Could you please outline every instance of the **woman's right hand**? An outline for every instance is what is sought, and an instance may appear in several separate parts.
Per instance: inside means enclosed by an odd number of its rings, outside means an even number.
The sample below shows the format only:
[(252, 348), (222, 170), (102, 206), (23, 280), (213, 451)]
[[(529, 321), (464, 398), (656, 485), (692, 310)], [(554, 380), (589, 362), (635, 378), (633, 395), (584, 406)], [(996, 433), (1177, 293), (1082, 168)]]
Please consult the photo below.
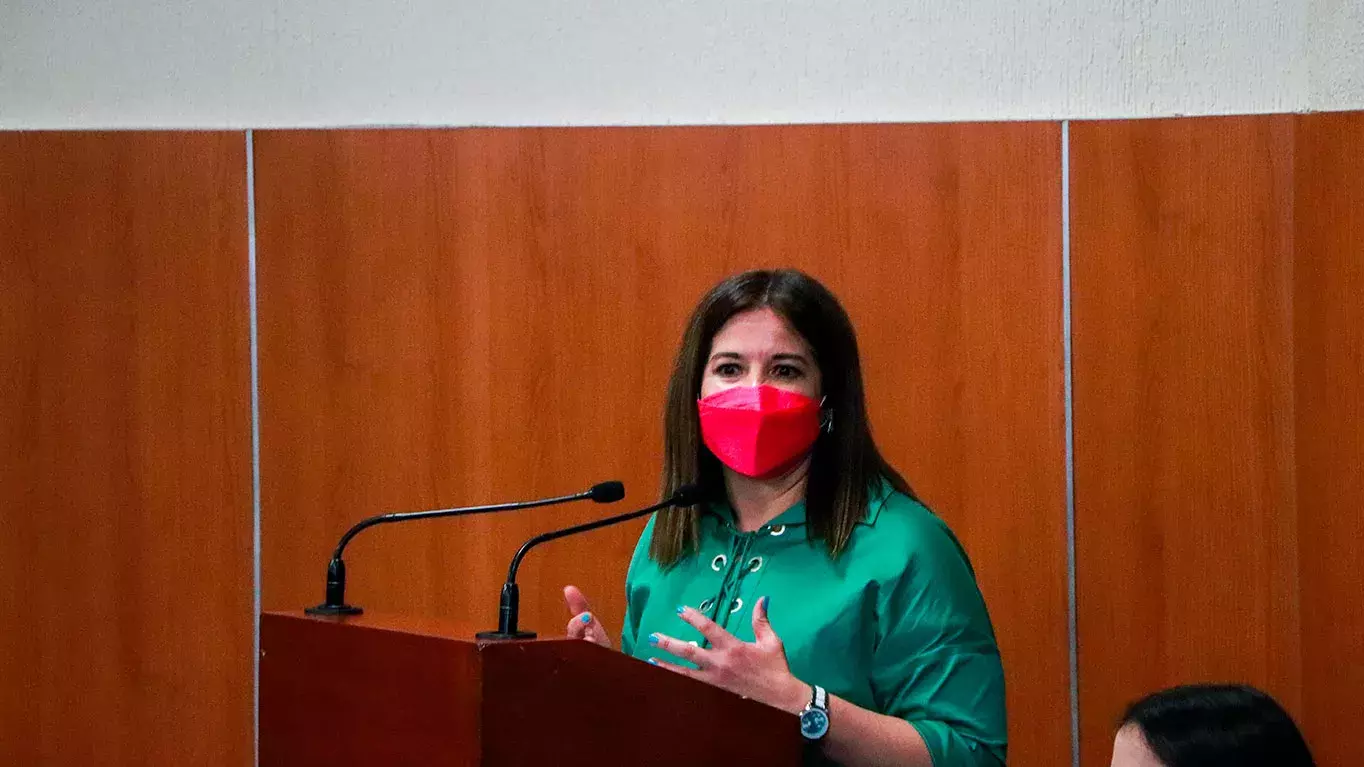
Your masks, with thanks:
[(568, 585), (563, 590), (566, 605), (573, 616), (567, 624), (566, 633), (569, 639), (584, 639), (608, 648), (612, 646), (608, 633), (591, 609), (587, 599), (576, 586)]

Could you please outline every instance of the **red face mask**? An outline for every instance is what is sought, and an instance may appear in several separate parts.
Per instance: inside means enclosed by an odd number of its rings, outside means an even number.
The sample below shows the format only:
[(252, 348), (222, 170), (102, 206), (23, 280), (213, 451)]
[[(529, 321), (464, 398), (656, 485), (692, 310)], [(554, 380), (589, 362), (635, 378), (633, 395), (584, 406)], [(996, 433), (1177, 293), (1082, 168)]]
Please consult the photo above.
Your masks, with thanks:
[(738, 386), (721, 391), (699, 400), (698, 405), (701, 431), (704, 443), (723, 464), (739, 474), (760, 479), (776, 475), (805, 456), (815, 442), (820, 429), (820, 406), (818, 402), (801, 394), (762, 384), (756, 387)]

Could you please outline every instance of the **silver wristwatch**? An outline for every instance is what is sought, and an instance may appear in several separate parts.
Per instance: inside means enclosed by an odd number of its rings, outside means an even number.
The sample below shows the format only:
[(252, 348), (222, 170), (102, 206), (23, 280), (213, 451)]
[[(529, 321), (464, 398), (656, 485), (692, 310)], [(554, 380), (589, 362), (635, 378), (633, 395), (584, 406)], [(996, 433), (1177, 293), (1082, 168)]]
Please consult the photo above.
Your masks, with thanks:
[(827, 693), (825, 689), (817, 685), (812, 685), (813, 691), (811, 700), (799, 715), (800, 721), (801, 734), (809, 741), (819, 741), (827, 734), (830, 724)]

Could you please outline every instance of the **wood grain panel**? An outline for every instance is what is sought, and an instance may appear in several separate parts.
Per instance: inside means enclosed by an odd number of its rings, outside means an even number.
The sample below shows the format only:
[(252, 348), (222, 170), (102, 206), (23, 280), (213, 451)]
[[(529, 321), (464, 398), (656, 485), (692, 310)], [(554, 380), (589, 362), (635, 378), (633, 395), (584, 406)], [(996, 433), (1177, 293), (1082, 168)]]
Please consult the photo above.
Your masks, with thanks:
[[(725, 275), (754, 266), (796, 266), (826, 281), (844, 301), (861, 333), (875, 427), (885, 449), (966, 541), (991, 607), (1006, 658), (1013, 723), (1012, 764), (1050, 764), (1068, 748), (1058, 125), (1015, 125), (319, 132), (258, 133), (264, 603), (284, 610), (319, 601), (326, 552), (351, 520), (376, 512), (561, 494), (613, 476), (625, 480), (632, 509), (655, 499), (663, 388), (685, 317), (701, 293)], [(491, 627), (506, 560), (522, 538), (553, 524), (582, 521), (605, 510), (572, 508), (368, 531), (348, 552), (354, 601), (387, 612), (474, 617)], [(544, 546), (522, 568), (523, 623), (544, 632), (558, 632), (567, 617), (557, 592), (565, 581), (582, 585), (611, 626), (621, 625), (624, 571), (640, 525)]]
[(430, 765), (434, 767), (520, 767), (544, 764), (579, 767), (613, 764), (683, 767), (720, 762), (765, 767), (793, 767), (802, 763), (803, 742), (793, 715), (586, 642), (546, 637), (531, 641), (482, 643), (458, 639), (477, 629), (426, 618), (415, 620), (367, 613), (339, 620), (307, 617), (299, 612), (265, 612), (261, 622), (261, 767), (369, 767), (373, 765)]
[(1357, 764), (1364, 753), (1364, 736), (1357, 724), (1364, 693), (1364, 560), (1360, 550), (1364, 537), (1364, 113), (1305, 115), (1296, 118), (1295, 273), (1296, 444), (1298, 531), (1300, 541), (1303, 645), (1302, 698), (1303, 725), (1320, 765)]
[(1299, 711), (1297, 561), (1294, 481), (1292, 133), (1290, 117), (1081, 123), (1073, 127), (1073, 293), (1075, 452), (1082, 748), (1084, 765), (1107, 765), (1114, 723), (1126, 701), (1169, 684), (1203, 680), (1241, 680), (1260, 685)]
[[(596, 767), (604, 762), (657, 767), (690, 767), (703, 764), (739, 764), (754, 767), (795, 767), (814, 761), (802, 758), (805, 745), (795, 715), (754, 701), (735, 697), (718, 688), (581, 641), (562, 639), (482, 645), (484, 764), (490, 767), (554, 764), (566, 767)], [(531, 727), (538, 728), (539, 738), (524, 737)]]
[(112, 134), (0, 134), (0, 364), (0, 616), (0, 763), (19, 765), (247, 765), (252, 761), (252, 553), (244, 141), (240, 133)]
[(348, 767), (382, 765), (436, 767), (482, 767), (485, 741), (482, 729), (483, 666), (475, 643), (449, 641), (451, 633), (434, 630), (429, 619), (412, 628), (406, 621), (386, 621), (370, 613), (344, 620), (311, 619), (299, 614), (266, 613), (261, 616), (260, 707), (260, 767)]

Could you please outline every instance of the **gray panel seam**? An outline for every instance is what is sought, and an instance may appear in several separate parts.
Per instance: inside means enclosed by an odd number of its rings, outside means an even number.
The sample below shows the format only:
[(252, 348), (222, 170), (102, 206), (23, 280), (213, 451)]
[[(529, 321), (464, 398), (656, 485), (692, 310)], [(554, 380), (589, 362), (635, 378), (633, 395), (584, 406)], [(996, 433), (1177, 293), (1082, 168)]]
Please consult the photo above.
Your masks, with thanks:
[(1075, 492), (1074, 417), (1072, 350), (1071, 226), (1070, 120), (1061, 122), (1061, 191), (1063, 328), (1066, 501), (1067, 573), (1071, 746), (1073, 767), (1080, 767), (1080, 736), (1076, 538)]
[(260, 616), (262, 604), (260, 440), (258, 346), (257, 253), (255, 190), (254, 141), (253, 131), (247, 130), (245, 134), (246, 160), (248, 248), (247, 268), (249, 315), (251, 410), (253, 581), (253, 764), (259, 765), (260, 729), (260, 703), (259, 676), (261, 649)]

